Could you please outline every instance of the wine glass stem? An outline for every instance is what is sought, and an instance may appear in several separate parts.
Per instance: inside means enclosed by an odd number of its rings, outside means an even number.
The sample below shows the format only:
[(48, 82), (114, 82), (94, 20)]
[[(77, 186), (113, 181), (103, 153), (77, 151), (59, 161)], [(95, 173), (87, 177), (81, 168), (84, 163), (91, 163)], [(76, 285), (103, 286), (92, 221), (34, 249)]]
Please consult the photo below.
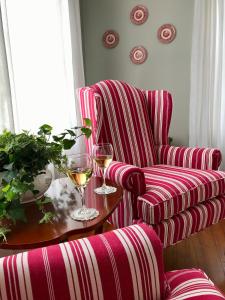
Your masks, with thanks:
[(84, 209), (86, 207), (85, 204), (85, 187), (79, 187), (79, 191), (81, 199), (82, 208)]
[(103, 168), (103, 181), (102, 188), (106, 188), (106, 177), (105, 179), (106, 175), (106, 168)]

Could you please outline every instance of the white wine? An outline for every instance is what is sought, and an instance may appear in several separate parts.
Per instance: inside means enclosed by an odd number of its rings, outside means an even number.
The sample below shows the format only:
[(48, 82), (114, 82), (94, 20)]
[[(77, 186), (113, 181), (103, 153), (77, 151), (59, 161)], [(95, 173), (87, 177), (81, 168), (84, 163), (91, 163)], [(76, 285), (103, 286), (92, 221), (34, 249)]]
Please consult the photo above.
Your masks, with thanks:
[(97, 166), (102, 169), (103, 177), (103, 182), (102, 186), (94, 189), (94, 190), (97, 194), (104, 195), (110, 194), (115, 192), (116, 190), (116, 188), (111, 186), (107, 186), (105, 181), (106, 173), (105, 171), (109, 166), (112, 161), (113, 157), (113, 148), (111, 144), (109, 143), (101, 143), (93, 145), (92, 155), (93, 159), (96, 163)]
[(98, 167), (103, 168), (107, 168), (111, 162), (112, 160), (112, 155), (99, 155), (95, 157), (94, 158), (95, 162), (97, 163)]
[(92, 175), (92, 168), (75, 168), (71, 170), (66, 171), (68, 176), (77, 187), (86, 187), (86, 186), (90, 179)]

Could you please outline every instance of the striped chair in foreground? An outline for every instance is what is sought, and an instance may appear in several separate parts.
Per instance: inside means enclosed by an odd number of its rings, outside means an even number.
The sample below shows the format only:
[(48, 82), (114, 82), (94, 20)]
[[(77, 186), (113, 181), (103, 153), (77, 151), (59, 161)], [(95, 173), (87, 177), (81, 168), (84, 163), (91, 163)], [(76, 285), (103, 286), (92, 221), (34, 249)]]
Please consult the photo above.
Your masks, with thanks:
[(112, 300), (128, 300), (193, 299), (216, 300), (225, 298), (209, 279), (203, 271), (197, 269), (181, 270), (164, 273), (162, 249), (162, 245), (155, 232), (148, 226), (143, 224), (128, 227), (92, 237), (38, 249), (24, 253), (0, 259), (0, 300)]
[(157, 233), (165, 248), (225, 218), (225, 172), (217, 171), (221, 161), (221, 153), (218, 149), (169, 146), (168, 141), (168, 134), (172, 111), (172, 96), (166, 91), (161, 90), (149, 91), (143, 91), (123, 82), (114, 80), (105, 80), (91, 86), (78, 89), (77, 93), (81, 108), (82, 116), (91, 118), (93, 122), (93, 134), (87, 143), (87, 149), (90, 153), (93, 143), (106, 142), (112, 143), (114, 150), (114, 161), (108, 169), (107, 176), (124, 187), (124, 195), (123, 200), (112, 216), (111, 221), (119, 228), (140, 222), (144, 222), (152, 226)]

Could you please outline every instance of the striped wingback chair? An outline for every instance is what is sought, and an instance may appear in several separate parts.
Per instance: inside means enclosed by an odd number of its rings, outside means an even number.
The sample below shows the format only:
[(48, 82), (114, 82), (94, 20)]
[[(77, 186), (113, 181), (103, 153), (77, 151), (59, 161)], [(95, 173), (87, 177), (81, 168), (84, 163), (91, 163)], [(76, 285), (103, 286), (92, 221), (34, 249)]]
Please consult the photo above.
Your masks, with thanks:
[(203, 300), (207, 299), (214, 300), (225, 299), (222, 294), (208, 278), (204, 272), (198, 269), (187, 269), (164, 273), (162, 245), (155, 232), (148, 226), (144, 224), (139, 224), (92, 237), (38, 249), (0, 259), (0, 300), (7, 300), (127, 300), (196, 299)]
[(217, 171), (221, 161), (221, 153), (218, 149), (204, 148), (177, 147), (168, 145), (168, 134), (172, 112), (172, 95), (165, 90), (143, 91), (123, 82), (114, 80), (105, 80), (91, 86), (78, 89), (77, 93), (80, 103), (82, 116), (91, 118), (93, 122), (93, 134), (87, 143), (87, 151), (91, 151), (92, 143), (107, 142), (112, 143), (114, 150), (114, 159), (107, 171), (107, 176), (122, 186), (124, 190), (123, 200), (111, 217), (111, 221), (119, 228), (140, 222), (145, 222), (155, 229), (165, 248), (225, 218), (225, 172)]

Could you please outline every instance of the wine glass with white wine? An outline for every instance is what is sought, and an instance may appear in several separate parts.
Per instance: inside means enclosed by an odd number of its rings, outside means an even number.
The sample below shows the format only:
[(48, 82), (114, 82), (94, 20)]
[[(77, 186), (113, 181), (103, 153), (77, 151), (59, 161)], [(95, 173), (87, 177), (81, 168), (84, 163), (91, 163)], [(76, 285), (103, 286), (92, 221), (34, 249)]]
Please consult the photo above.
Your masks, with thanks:
[(91, 157), (87, 154), (76, 154), (72, 155), (68, 155), (66, 158), (66, 173), (67, 175), (71, 180), (79, 192), (81, 199), (82, 207), (75, 210), (73, 212), (70, 217), (75, 220), (82, 221), (90, 220), (98, 216), (100, 214), (99, 213), (96, 209), (92, 208), (87, 208), (85, 205), (85, 199), (84, 195), (85, 189), (88, 183), (91, 178), (93, 170), (93, 167)]
[(116, 188), (111, 186), (107, 186), (105, 180), (106, 170), (107, 168), (110, 164), (113, 158), (113, 148), (111, 144), (109, 143), (99, 143), (101, 144), (97, 144), (93, 145), (92, 155), (94, 160), (99, 168), (102, 169), (103, 177), (103, 183), (101, 187), (95, 189), (94, 191), (98, 194), (110, 194), (116, 192), (117, 189)]

